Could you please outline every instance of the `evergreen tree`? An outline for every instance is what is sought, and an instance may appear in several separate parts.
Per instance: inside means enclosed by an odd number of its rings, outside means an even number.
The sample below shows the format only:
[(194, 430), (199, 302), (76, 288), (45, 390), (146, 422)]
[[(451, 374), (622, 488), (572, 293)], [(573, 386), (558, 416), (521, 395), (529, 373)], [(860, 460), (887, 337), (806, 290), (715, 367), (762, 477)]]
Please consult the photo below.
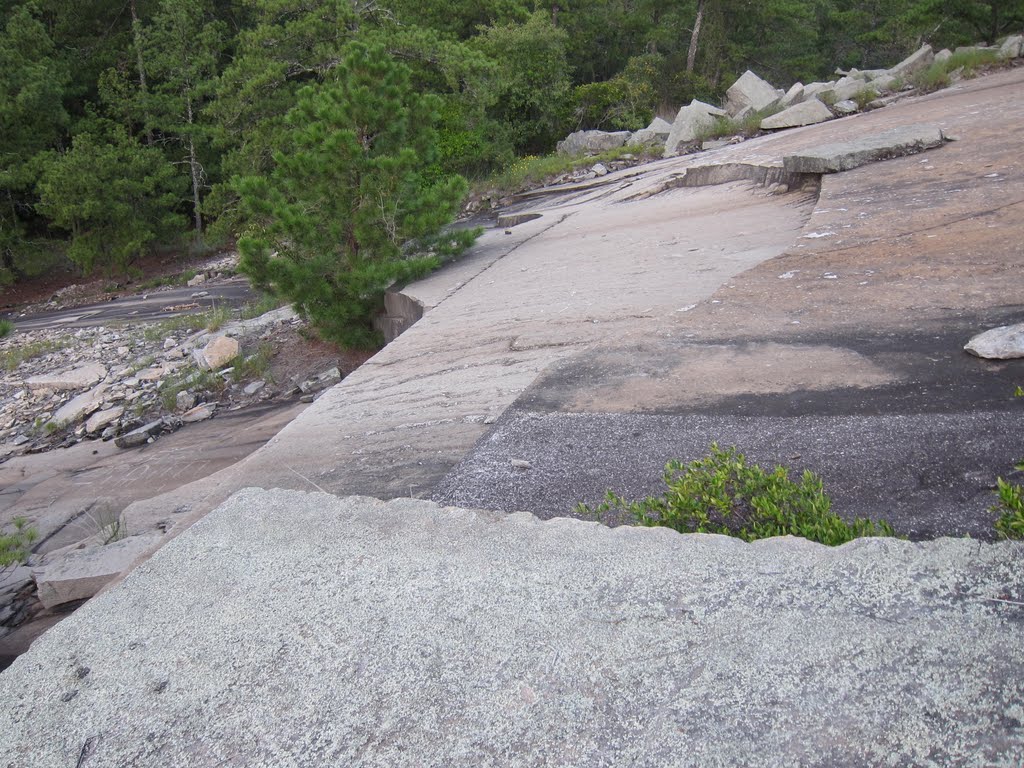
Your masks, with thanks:
[(72, 148), (61, 154), (50, 164), (39, 183), (40, 199), (39, 210), (72, 236), (67, 256), (87, 274), (99, 269), (109, 273), (122, 272), (154, 243), (167, 241), (180, 233), (182, 222), (173, 210), (183, 191), (182, 181), (157, 148), (145, 147), (120, 128), (113, 128), (105, 137), (84, 132), (74, 137)]
[(34, 216), (35, 197), (34, 188), (47, 153), (57, 142), (70, 119), (62, 104), (63, 91), (68, 81), (68, 73), (56, 56), (53, 44), (43, 25), (25, 5), (14, 10), (7, 20), (0, 44), (0, 286), (20, 277), (31, 268), (25, 257), (34, 250), (34, 245), (28, 242), (31, 220)]
[(423, 175), (434, 159), (438, 98), (419, 94), (410, 86), (408, 69), (390, 59), (381, 47), (352, 43), (347, 48), (329, 83), (305, 88), (285, 120), (290, 131), (286, 148), (274, 154), (275, 167), (268, 175), (250, 176), (237, 181), (241, 203), (252, 222), (249, 234), (240, 239), (241, 268), (260, 287), (287, 299), (329, 339), (350, 346), (369, 346), (378, 341), (372, 320), (382, 307), (383, 291), (393, 282), (420, 277), (438, 264), (441, 253), (470, 244), (473, 233), (443, 236), (438, 232), (454, 217), (467, 186), (459, 176), (430, 182)]

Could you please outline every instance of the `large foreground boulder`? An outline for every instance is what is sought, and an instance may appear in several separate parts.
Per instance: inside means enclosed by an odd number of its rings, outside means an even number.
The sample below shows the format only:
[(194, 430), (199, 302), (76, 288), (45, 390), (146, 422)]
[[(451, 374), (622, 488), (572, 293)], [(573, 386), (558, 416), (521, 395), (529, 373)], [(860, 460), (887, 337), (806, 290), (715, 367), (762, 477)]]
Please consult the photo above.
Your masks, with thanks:
[(628, 141), (632, 134), (628, 131), (608, 132), (593, 130), (574, 132), (556, 144), (556, 152), (562, 155), (577, 156), (600, 153), (621, 147)]
[(780, 93), (768, 83), (749, 70), (747, 70), (727, 91), (726, 111), (731, 115), (738, 116), (743, 110), (748, 108), (756, 112), (771, 107), (780, 100)]
[(1020, 724), (1024, 685), (1019, 598), (1024, 592), (1024, 574), (1015, 545), (948, 539), (926, 543), (868, 538), (834, 549), (788, 537), (750, 544), (720, 536), (678, 534), (667, 529), (600, 526), (596, 523), (446, 508), (421, 500), (392, 501), (252, 489), (241, 492), (160, 550), (125, 579), (44, 634), (0, 678), (0, 759), (19, 768), (158, 766), (348, 766), (402, 768), (417, 766), (913, 766), (1019, 765), (1024, 755)]

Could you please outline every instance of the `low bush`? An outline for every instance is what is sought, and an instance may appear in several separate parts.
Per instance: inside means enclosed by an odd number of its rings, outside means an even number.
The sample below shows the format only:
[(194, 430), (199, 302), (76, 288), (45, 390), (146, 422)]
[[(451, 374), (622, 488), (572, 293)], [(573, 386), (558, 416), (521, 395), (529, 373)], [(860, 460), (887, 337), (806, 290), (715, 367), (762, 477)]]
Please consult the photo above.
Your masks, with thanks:
[(38, 533), (35, 528), (29, 526), (24, 518), (19, 517), (14, 519), (14, 530), (8, 534), (0, 533), (0, 568), (26, 561), (31, 551), (31, 545), (38, 537)]
[(623, 513), (634, 523), (645, 526), (665, 526), (684, 533), (693, 532), (724, 534), (750, 541), (776, 536), (791, 535), (834, 546), (865, 536), (895, 536), (895, 530), (886, 522), (861, 519), (848, 523), (832, 512), (830, 499), (824, 492), (821, 479), (806, 470), (798, 483), (791, 480), (787, 469), (781, 466), (769, 471), (757, 465), (748, 464), (746, 458), (734, 448), (722, 449), (712, 443), (708, 456), (687, 464), (673, 460), (666, 465), (663, 478), (667, 488), (659, 498), (653, 496), (631, 502), (609, 490), (604, 502), (593, 509), (581, 503), (577, 511), (597, 517), (615, 511)]
[(12, 334), (14, 330), (14, 326), (13, 322), (7, 319), (0, 319), (0, 338), (6, 337)]

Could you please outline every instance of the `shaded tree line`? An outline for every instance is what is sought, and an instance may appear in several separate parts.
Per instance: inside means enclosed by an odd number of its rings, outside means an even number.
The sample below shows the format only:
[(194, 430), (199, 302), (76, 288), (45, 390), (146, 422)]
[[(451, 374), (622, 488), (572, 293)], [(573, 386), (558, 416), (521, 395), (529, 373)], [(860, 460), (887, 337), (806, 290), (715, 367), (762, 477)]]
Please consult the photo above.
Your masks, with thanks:
[[(547, 153), (564, 133), (580, 128), (635, 128), (695, 97), (714, 100), (748, 66), (779, 85), (825, 78), (836, 68), (889, 66), (925, 41), (942, 47), (998, 38), (1024, 27), (1024, 0), (659, 0), (63, 0), (3, 0), (0, 45), (0, 286), (35, 275), (63, 259), (83, 272), (125, 272), (139, 256), (161, 247), (201, 248), (242, 235), (263, 246), (275, 226), (298, 248), (311, 249), (340, 233), (266, 217), (274, 194), (265, 183), (290, 165), (348, 163), (330, 174), (306, 177), (320, 194), (354, 183), (349, 171), (363, 163), (380, 171), (406, 196), (389, 221), (412, 241), (422, 236), (428, 211), (407, 186), (414, 182), (447, 209), (466, 188), (460, 177), (482, 177), (522, 155)], [(319, 119), (323, 131), (345, 123), (339, 93), (347, 79), (362, 77), (353, 50), (395, 82), (427, 100), (397, 103), (384, 91), (351, 96), (392, 141), (414, 140), (414, 132), (383, 130), (390, 120), (421, 119), (430, 124), (430, 147), (420, 147), (417, 165), (396, 148), (388, 160), (373, 153), (371, 137), (359, 148), (339, 139), (336, 156), (324, 155), (309, 127)], [(363, 221), (365, 201), (338, 194), (331, 203), (352, 221)], [(398, 236), (367, 246), (391, 252), (400, 247)], [(298, 191), (279, 206), (313, 204)], [(266, 251), (251, 245), (254, 262)]]

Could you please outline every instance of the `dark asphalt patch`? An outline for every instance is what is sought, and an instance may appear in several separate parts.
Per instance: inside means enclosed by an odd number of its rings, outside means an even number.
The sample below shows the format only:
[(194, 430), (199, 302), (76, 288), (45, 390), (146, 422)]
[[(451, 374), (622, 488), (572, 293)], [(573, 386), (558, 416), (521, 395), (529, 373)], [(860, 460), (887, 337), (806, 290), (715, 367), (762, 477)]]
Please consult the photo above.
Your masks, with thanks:
[[(688, 462), (706, 455), (710, 443), (735, 447), (759, 464), (812, 470), (821, 476), (838, 515), (887, 519), (902, 533), (916, 539), (966, 535), (992, 540), (996, 478), (1014, 476), (1013, 464), (1024, 457), (1024, 399), (1012, 397), (1016, 384), (1024, 384), (1024, 360), (986, 362), (961, 351), (972, 334), (1001, 323), (1020, 322), (1021, 307), (996, 310), (988, 318), (960, 317), (908, 332), (865, 332), (787, 337), (785, 344), (818, 345), (851, 350), (898, 377), (893, 383), (868, 388), (838, 387), (815, 391), (734, 395), (639, 409), (629, 402), (628, 381), (669, 375), (675, 354), (684, 348), (692, 355), (695, 340), (663, 340), (625, 349), (594, 348), (553, 367), (519, 398), (498, 423), (433, 490), (434, 501), (466, 507), (528, 511), (544, 518), (573, 515), (577, 502), (597, 503), (608, 488), (632, 498), (660, 492), (663, 464), (674, 457)], [(625, 386), (620, 412), (587, 412), (573, 406), (580, 392), (608, 384)], [(739, 345), (769, 340), (745, 339)], [(512, 462), (530, 462), (527, 470)]]
[[(982, 539), (993, 539), (995, 479), (1012, 471), (1012, 464), (1024, 455), (1024, 409), (1015, 412), (995, 411), (948, 414), (756, 417), (713, 415), (510, 413), (438, 485), (430, 498), (443, 504), (510, 511), (525, 510), (545, 519), (573, 515), (577, 502), (597, 503), (609, 488), (632, 499), (660, 492), (663, 465), (672, 458), (690, 461), (706, 455), (710, 443), (737, 446), (752, 461), (766, 466), (785, 465), (798, 473), (808, 468), (821, 476), (836, 512), (846, 519), (867, 517), (888, 519), (900, 533), (915, 539), (969, 535)], [(512, 462), (529, 462), (529, 469), (517, 468)]]

